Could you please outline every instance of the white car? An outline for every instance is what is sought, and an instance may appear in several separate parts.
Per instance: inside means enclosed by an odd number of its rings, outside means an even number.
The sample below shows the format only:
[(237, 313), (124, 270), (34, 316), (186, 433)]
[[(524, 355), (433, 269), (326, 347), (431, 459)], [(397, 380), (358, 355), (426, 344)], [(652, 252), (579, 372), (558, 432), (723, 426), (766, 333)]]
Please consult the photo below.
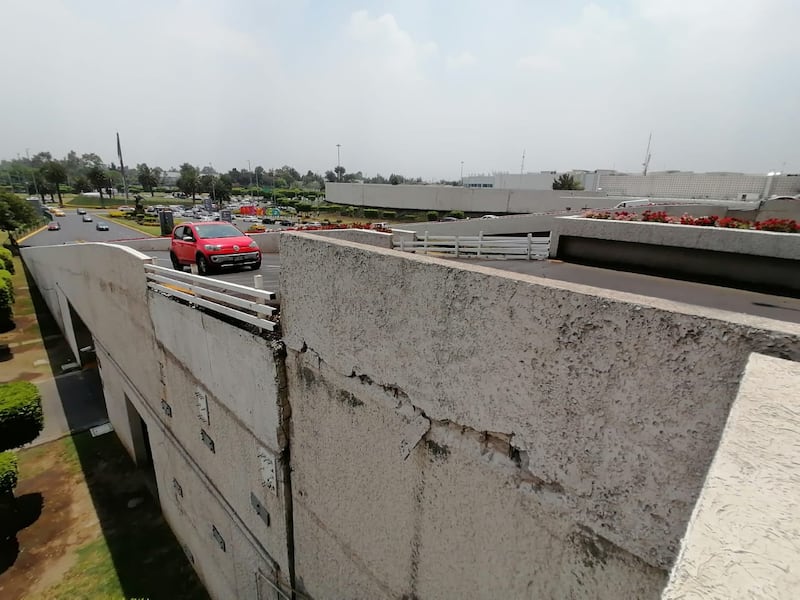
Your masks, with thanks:
[(483, 216), (479, 218), (482, 219), (487, 219), (485, 220), (491, 219), (495, 219), (499, 218), (499, 217), (495, 215), (488, 214)]

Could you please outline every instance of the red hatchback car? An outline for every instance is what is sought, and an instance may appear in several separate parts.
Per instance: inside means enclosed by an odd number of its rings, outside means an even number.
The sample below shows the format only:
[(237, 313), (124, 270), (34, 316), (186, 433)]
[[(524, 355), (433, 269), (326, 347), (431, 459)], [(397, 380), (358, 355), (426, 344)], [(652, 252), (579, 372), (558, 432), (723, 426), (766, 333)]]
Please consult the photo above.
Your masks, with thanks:
[(260, 269), (262, 257), (260, 249), (254, 240), (229, 223), (219, 222), (201, 222), (199, 223), (184, 223), (174, 228), (170, 246), (170, 258), (174, 268), (180, 270), (186, 265), (197, 264), (198, 272), (205, 275), (226, 267), (236, 267), (249, 266), (255, 270)]

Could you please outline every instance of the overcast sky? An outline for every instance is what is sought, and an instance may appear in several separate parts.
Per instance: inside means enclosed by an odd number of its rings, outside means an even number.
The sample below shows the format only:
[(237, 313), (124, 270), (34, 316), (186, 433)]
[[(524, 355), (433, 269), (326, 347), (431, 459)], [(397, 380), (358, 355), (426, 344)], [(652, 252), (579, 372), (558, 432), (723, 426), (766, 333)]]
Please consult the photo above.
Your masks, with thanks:
[(167, 168), (185, 162), (222, 169), (290, 164), (302, 172), (334, 168), (341, 143), (341, 163), (350, 171), (456, 179), (464, 162), (464, 173), (519, 170), (525, 149), (525, 171), (609, 168), (640, 171), (649, 132), (653, 131), (651, 170), (800, 171), (800, 3), (796, 0), (385, 0), (3, 0), (0, 42), (0, 159), (46, 150), (61, 158), (70, 150), (95, 153), (115, 162), (115, 131), (121, 134), (126, 163), (146, 162)]

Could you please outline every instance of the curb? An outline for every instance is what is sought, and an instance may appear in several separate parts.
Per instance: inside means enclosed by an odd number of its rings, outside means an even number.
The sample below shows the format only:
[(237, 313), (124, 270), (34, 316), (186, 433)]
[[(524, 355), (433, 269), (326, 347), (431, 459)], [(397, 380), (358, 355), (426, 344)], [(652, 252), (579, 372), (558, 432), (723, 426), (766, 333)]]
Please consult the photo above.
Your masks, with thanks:
[(39, 233), (47, 229), (47, 225), (44, 225), (38, 229), (22, 237), (17, 239), (17, 243), (22, 242)]
[(114, 218), (109, 217), (105, 217), (105, 219), (112, 223), (122, 226), (138, 233), (141, 237), (159, 238), (163, 236), (155, 236), (149, 233), (145, 232), (127, 224), (123, 223), (118, 220)]

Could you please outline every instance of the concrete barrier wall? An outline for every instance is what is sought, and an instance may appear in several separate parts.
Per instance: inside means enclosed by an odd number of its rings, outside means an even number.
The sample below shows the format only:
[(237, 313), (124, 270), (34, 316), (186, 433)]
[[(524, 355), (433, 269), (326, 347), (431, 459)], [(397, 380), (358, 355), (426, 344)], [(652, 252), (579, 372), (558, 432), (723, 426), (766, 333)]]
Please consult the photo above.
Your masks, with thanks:
[(794, 260), (800, 260), (800, 235), (783, 233), (693, 226), (659, 223), (647, 223), (568, 217), (558, 219), (556, 229), (552, 232), (551, 247), (553, 253), (557, 254), (560, 236), (582, 237), (649, 244), (670, 247), (678, 247), (753, 255)]
[(134, 249), (140, 252), (161, 251), (169, 251), (171, 239), (168, 237), (149, 237), (147, 238), (115, 241), (113, 243)]
[[(282, 239), (283, 324), (288, 353), (287, 373), (293, 405), (294, 522), (298, 580), (316, 597), (339, 597), (344, 589), (340, 573), (348, 573), (355, 590), (390, 595), (425, 589), (429, 597), (446, 596), (453, 585), (482, 590), (496, 583), (487, 571), (509, 572), (495, 562), (486, 570), (486, 556), (502, 556), (528, 577), (528, 594), (603, 597), (646, 597), (663, 584), (717, 444), (748, 355), (755, 350), (800, 361), (800, 327), (552, 281), (339, 242), (319, 240), (304, 234), (285, 234)], [(552, 537), (523, 536), (511, 542), (516, 552), (508, 554), (506, 544), (447, 529), (448, 518), (480, 520), (485, 532), (524, 530), (522, 514), (493, 509), (523, 506)], [(578, 591), (567, 572), (583, 556), (595, 587)], [(504, 482), (502, 490), (483, 490), (476, 482)], [(380, 534), (357, 537), (356, 524)], [(458, 572), (464, 578), (456, 584), (446, 575)], [(592, 560), (596, 550), (612, 562)], [(306, 563), (303, 555), (324, 547)], [(555, 577), (566, 587), (550, 588)], [(445, 549), (440, 540), (459, 541)]]
[(564, 210), (565, 206), (605, 207), (613, 206), (617, 201), (608, 198), (603, 194), (595, 192), (552, 190), (523, 190), (477, 189), (447, 186), (427, 185), (398, 185), (327, 183), (326, 188), (326, 198), (329, 202), (337, 204), (394, 209), (407, 209), (447, 211), (460, 210), (465, 212), (508, 213), (539, 212)]
[(797, 534), (798, 513), (797, 499), (800, 495), (800, 478), (796, 472), (800, 461), (800, 363), (755, 354), (750, 357), (736, 401), (732, 409), (703, 490), (694, 511), (667, 589), (662, 597), (666, 600), (697, 598), (720, 600), (731, 598), (769, 598), (790, 600), (796, 598), (800, 581), (796, 570), (800, 560), (800, 539)]
[(594, 264), (618, 266), (653, 274), (666, 274), (792, 294), (800, 293), (800, 280), (796, 277), (800, 256), (800, 235), (795, 234), (657, 223), (648, 223), (579, 218), (558, 218), (551, 234), (551, 256), (561, 259)]

